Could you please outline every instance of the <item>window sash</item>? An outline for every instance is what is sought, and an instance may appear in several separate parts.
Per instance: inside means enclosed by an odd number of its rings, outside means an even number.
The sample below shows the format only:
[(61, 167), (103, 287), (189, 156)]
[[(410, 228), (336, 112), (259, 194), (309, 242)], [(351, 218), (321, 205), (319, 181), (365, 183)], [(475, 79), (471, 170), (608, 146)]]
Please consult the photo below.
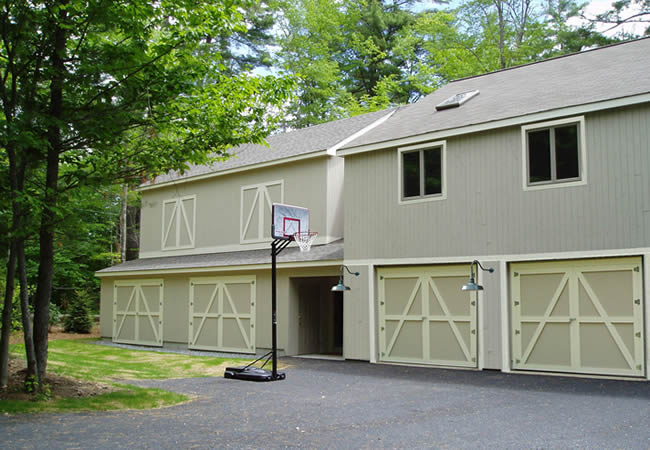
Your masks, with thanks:
[[(441, 197), (443, 194), (443, 188), (444, 182), (443, 178), (444, 172), (443, 165), (444, 163), (443, 148), (439, 146), (429, 148), (409, 151), (405, 151), (401, 153), (401, 165), (402, 187), (401, 199), (405, 201), (435, 197)], [(440, 192), (430, 194), (426, 194), (426, 177), (425, 152), (429, 151), (437, 151), (439, 156), (439, 174), (435, 174), (440, 176)], [(407, 186), (408, 182), (407, 177), (407, 170), (405, 162), (405, 157), (410, 154), (413, 154), (418, 153), (418, 177), (419, 191), (418, 195), (411, 195), (407, 196)]]
[[(527, 185), (532, 186), (579, 181), (582, 179), (582, 163), (581, 152), (582, 152), (580, 135), (581, 131), (579, 122), (574, 123), (569, 123), (548, 127), (544, 127), (526, 130), (526, 144), (527, 172)], [(559, 128), (565, 128), (571, 126), (576, 128), (576, 153), (578, 176), (576, 177), (558, 179), (557, 174), (556, 134), (555, 130)], [(531, 149), (530, 134), (536, 132), (548, 130), (549, 136), (550, 179), (541, 181), (531, 181)]]

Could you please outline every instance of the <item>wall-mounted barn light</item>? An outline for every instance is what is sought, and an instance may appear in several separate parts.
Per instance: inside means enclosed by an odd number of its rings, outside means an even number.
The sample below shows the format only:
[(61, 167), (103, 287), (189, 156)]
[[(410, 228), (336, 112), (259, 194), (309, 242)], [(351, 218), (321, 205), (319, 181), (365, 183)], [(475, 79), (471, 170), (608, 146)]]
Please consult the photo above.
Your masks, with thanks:
[(332, 293), (333, 292), (343, 292), (351, 290), (352, 289), (348, 286), (344, 285), (343, 280), (343, 274), (344, 274), (343, 270), (344, 268), (351, 274), (355, 276), (359, 276), (359, 272), (353, 272), (345, 265), (341, 265), (339, 283), (331, 288)]
[(468, 283), (462, 286), (461, 291), (480, 291), (484, 289), (483, 286), (476, 284), (475, 281), (474, 267), (476, 264), (476, 273), (478, 276), (478, 268), (480, 267), (481, 269), (490, 273), (494, 272), (494, 268), (487, 268), (487, 269), (482, 266), (478, 260), (474, 260), (470, 265), (470, 278)]

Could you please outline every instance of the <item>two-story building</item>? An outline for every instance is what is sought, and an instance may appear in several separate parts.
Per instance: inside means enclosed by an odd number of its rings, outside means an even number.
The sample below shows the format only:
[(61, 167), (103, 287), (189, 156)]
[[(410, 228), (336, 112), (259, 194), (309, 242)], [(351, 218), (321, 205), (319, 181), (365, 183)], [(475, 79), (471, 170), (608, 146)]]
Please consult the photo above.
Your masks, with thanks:
[(271, 207), (273, 203), (300, 205), (310, 208), (311, 228), (320, 232), (311, 251), (302, 254), (294, 244), (278, 257), (278, 347), (283, 354), (312, 354), (343, 355), (343, 295), (329, 291), (337, 282), (343, 258), (343, 159), (335, 155), (336, 150), (353, 138), (366, 132), (391, 114), (383, 111), (269, 137), (269, 146), (246, 145), (233, 149), (233, 158), (208, 166), (193, 167), (184, 173), (170, 173), (142, 187), (140, 258), (100, 271), (102, 279), (100, 324), (102, 336), (112, 338), (113, 342), (160, 346), (182, 346), (194, 349), (248, 353), (263, 353), (271, 347)]
[[(312, 228), (322, 235), (309, 254), (289, 248), (280, 265), (280, 346), (286, 354), (339, 353), (346, 358), (388, 363), (648, 378), (649, 318), (647, 292), (650, 279), (650, 39), (643, 39), (452, 82), (413, 105), (271, 137), (271, 147), (285, 149), (276, 153), (261, 148), (212, 168), (197, 168), (182, 176), (171, 175), (143, 188), (141, 259), (102, 271), (102, 335), (117, 341), (253, 352), (270, 347), (269, 276), (269, 204), (276, 201), (310, 207)], [(342, 304), (329, 290), (343, 262), (362, 275), (344, 279), (351, 288)], [(495, 269), (494, 274), (479, 270), (478, 282), (486, 288), (477, 294), (463, 291), (473, 259)], [(318, 129), (332, 137), (315, 144)], [(157, 299), (161, 308), (152, 308), (144, 298)], [(158, 332), (142, 335), (147, 323)]]

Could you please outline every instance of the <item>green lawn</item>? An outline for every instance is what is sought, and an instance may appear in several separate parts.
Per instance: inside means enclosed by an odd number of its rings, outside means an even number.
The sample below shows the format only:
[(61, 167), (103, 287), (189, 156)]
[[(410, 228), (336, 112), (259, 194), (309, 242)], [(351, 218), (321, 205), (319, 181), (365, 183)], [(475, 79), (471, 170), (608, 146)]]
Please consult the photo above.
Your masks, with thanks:
[[(58, 340), (49, 342), (48, 372), (79, 379), (113, 384), (119, 389), (110, 393), (84, 398), (56, 398), (40, 401), (29, 401), (9, 400), (0, 402), (0, 413), (51, 412), (60, 411), (131, 409), (145, 409), (170, 406), (191, 400), (188, 396), (156, 389), (146, 389), (120, 383), (116, 380), (158, 379), (221, 376), (226, 366), (245, 364), (249, 361), (242, 360), (182, 355), (178, 354), (130, 350), (93, 344), (95, 340)], [(11, 347), (12, 357), (24, 357), (24, 345), (15, 345)]]

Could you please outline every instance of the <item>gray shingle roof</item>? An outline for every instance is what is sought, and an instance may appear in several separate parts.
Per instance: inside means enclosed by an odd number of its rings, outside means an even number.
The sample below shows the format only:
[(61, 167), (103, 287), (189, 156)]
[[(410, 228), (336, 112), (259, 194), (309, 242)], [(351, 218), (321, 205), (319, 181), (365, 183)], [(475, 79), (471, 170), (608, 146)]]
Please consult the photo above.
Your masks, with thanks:
[(234, 156), (225, 161), (207, 165), (193, 166), (182, 174), (175, 171), (158, 176), (153, 183), (149, 182), (143, 185), (156, 184), (229, 170), (241, 167), (283, 159), (327, 150), (354, 134), (362, 130), (388, 114), (391, 110), (384, 110), (321, 124), (268, 137), (267, 141), (270, 147), (252, 144), (244, 144), (228, 151)]
[[(98, 274), (126, 273), (134, 271), (145, 271), (221, 267), (232, 267), (246, 265), (271, 264), (270, 247), (269, 249), (251, 250), (235, 252), (216, 253), (195, 255), (175, 256), (139, 259), (130, 261), (98, 271)], [(328, 244), (315, 246), (308, 252), (301, 252), (297, 246), (292, 245), (281, 252), (277, 259), (277, 263), (343, 260), (343, 239)]]
[[(563, 108), (631, 96), (650, 92), (650, 38), (638, 40), (592, 50), (452, 82), (417, 102), (397, 110), (387, 121), (342, 148), (346, 149), (465, 126), (478, 124)], [(477, 89), (481, 93), (458, 108), (436, 111), (435, 106), (453, 95)]]

